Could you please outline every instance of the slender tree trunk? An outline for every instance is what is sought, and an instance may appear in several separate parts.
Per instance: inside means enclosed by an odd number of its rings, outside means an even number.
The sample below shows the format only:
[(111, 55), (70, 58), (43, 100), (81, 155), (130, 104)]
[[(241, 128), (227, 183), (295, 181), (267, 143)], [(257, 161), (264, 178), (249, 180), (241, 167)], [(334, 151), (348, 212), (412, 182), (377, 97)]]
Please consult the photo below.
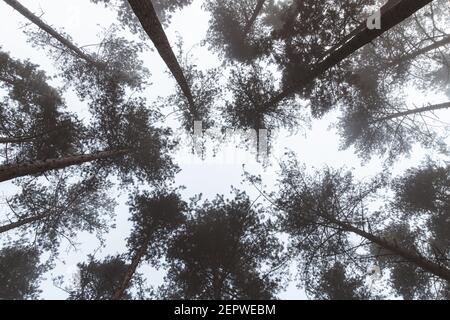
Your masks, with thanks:
[(0, 182), (1, 182), (24, 176), (36, 174), (51, 170), (56, 170), (93, 161), (115, 157), (126, 154), (129, 150), (115, 150), (111, 151), (105, 151), (92, 154), (70, 156), (66, 157), (41, 161), (4, 165), (0, 166)]
[(390, 120), (410, 115), (423, 113), (426, 112), (430, 112), (438, 110), (449, 109), (450, 107), (450, 102), (446, 102), (446, 103), (439, 104), (426, 106), (427, 107), (418, 108), (401, 112), (395, 113), (388, 116), (377, 119), (372, 123), (376, 123)]
[(147, 250), (148, 246), (148, 241), (145, 241), (144, 245), (140, 248), (138, 252), (133, 256), (132, 261), (118, 289), (114, 294), (112, 298), (112, 300), (120, 300), (123, 298), (124, 294), (130, 283), (141, 261)]
[(190, 111), (194, 118), (194, 120), (199, 120), (196, 110), (191, 90), (180, 65), (179, 64), (157, 15), (152, 3), (151, 0), (128, 0), (129, 3), (132, 9), (139, 20), (143, 28), (155, 46), (159, 53), (179, 85), (190, 106)]
[(244, 35), (247, 36), (250, 32), (256, 20), (260, 13), (263, 8), (264, 4), (266, 0), (258, 0), (258, 2), (249, 21), (247, 23), (244, 29)]
[(383, 248), (408, 261), (416, 265), (426, 271), (446, 281), (450, 282), (450, 270), (437, 264), (430, 261), (414, 252), (409, 251), (399, 247), (397, 245), (393, 244), (386, 240), (353, 226), (338, 220), (334, 219), (329, 219), (335, 224), (344, 230), (358, 235)]
[(36, 137), (0, 137), (0, 144), (5, 144), (20, 143), (29, 141), (34, 139)]
[(16, 0), (4, 0), (5, 2), (16, 10), (30, 21), (46, 32), (62, 44), (69, 49), (77, 56), (82, 59), (91, 64), (98, 64), (98, 62), (80, 49), (69, 40), (60, 34), (54, 29), (38, 17)]
[(30, 141), (39, 137), (41, 137), (45, 135), (46, 134), (56, 131), (56, 129), (52, 130), (49, 130), (49, 131), (38, 134), (36, 134), (29, 136), (8, 137), (0, 137), (0, 144), (4, 144), (21, 143)]
[(412, 15), (419, 10), (431, 2), (433, 0), (390, 0), (386, 5), (381, 8), (381, 29), (377, 29), (369, 30), (366, 25), (361, 31), (357, 33), (333, 52), (332, 52), (321, 62), (311, 67), (310, 71), (298, 76), (299, 80), (295, 84), (288, 87), (272, 99), (268, 104), (270, 106), (276, 105), (286, 98), (292, 95), (298, 90), (309, 84), (326, 71), (337, 65), (352, 54), (367, 44), (371, 42)]
[(433, 51), (442, 47), (450, 44), (450, 36), (447, 36), (442, 39), (433, 43), (433, 44), (427, 46), (410, 53), (403, 56), (397, 59), (395, 59), (390, 62), (386, 65), (381, 67), (384, 67), (382, 68), (395, 66), (407, 61), (412, 60), (416, 58), (421, 55), (425, 54), (431, 51)]
[(11, 230), (15, 229), (28, 224), (38, 221), (47, 216), (45, 215), (40, 215), (36, 216), (23, 219), (20, 220), (6, 225), (0, 226), (0, 234), (4, 233)]

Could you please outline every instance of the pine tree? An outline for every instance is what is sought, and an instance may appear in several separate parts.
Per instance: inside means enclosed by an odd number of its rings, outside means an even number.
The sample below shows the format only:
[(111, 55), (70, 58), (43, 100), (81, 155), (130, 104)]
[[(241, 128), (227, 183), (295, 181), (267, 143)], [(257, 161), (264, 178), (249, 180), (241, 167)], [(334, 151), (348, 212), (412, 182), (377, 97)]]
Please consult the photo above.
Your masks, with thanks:
[(170, 239), (178, 228), (183, 224), (185, 218), (186, 204), (181, 199), (179, 194), (175, 192), (157, 191), (152, 194), (146, 193), (135, 195), (130, 202), (130, 210), (132, 214), (131, 220), (134, 224), (132, 232), (128, 239), (129, 255), (132, 261), (121, 279), (120, 284), (112, 297), (114, 300), (126, 299), (125, 293), (135, 275), (140, 264), (145, 261), (155, 264), (164, 254), (165, 248)]
[[(446, 102), (421, 106), (412, 106), (406, 101), (408, 96), (406, 88), (414, 87), (425, 95), (435, 92), (447, 93), (448, 89), (444, 79), (449, 73), (446, 57), (449, 49), (448, 36), (443, 30), (445, 23), (441, 21), (449, 12), (448, 6), (429, 6), (413, 19), (409, 19), (375, 41), (372, 46), (366, 46), (351, 58), (351, 64), (344, 75), (338, 98), (342, 107), (343, 114), (338, 123), (344, 148), (354, 146), (361, 157), (368, 158), (374, 155), (388, 155), (390, 161), (403, 154), (408, 154), (413, 144), (420, 143), (423, 147), (441, 149), (444, 144), (438, 130), (432, 129), (439, 126), (439, 118), (449, 106)], [(405, 47), (400, 43), (409, 43)]]
[[(179, 299), (213, 299), (217, 300), (226, 299), (238, 300), (245, 299), (272, 299), (280, 287), (279, 271), (282, 270), (281, 245), (270, 229), (270, 225), (261, 219), (262, 210), (252, 206), (252, 202), (245, 193), (236, 192), (233, 199), (227, 200), (221, 195), (211, 202), (207, 202), (195, 208), (193, 216), (187, 221), (186, 225), (170, 244), (166, 258), (169, 267), (166, 280), (167, 284), (161, 290), (162, 298)], [(270, 270), (262, 269), (264, 264)]]
[(211, 13), (211, 17), (206, 41), (207, 41), (211, 49), (222, 54), (227, 59), (236, 60), (242, 62), (250, 62), (259, 57), (263, 56), (269, 52), (273, 45), (270, 37), (262, 32), (257, 24), (261, 16), (265, 6), (273, 5), (273, 1), (263, 0), (229, 1), (207, 1), (204, 5), (206, 10)]
[(0, 105), (0, 120), (2, 124), (0, 128), (0, 143), (4, 148), (2, 152), (5, 158), (5, 165), (39, 159), (45, 159), (58, 157), (68, 153), (74, 153), (81, 149), (83, 141), (83, 133), (85, 129), (74, 114), (68, 113), (60, 91), (48, 85), (48, 78), (44, 72), (39, 70), (37, 66), (28, 61), (20, 61), (12, 58), (6, 53), (0, 51), (0, 87), (6, 91), (6, 95)]
[[(378, 190), (386, 184), (383, 180), (362, 184), (355, 183), (351, 174), (327, 169), (323, 172), (318, 172), (314, 175), (306, 175), (295, 160), (290, 160), (283, 165), (282, 178), (280, 182), (280, 191), (277, 197), (276, 205), (280, 213), (280, 223), (283, 231), (291, 235), (293, 248), (303, 257), (301, 277), (307, 288), (312, 280), (318, 276), (319, 271), (330, 265), (334, 259), (338, 259), (347, 265), (353, 266), (354, 272), (365, 272), (370, 265), (370, 257), (358, 255), (357, 250), (363, 248), (372, 252), (375, 258), (383, 259), (387, 256), (390, 262), (389, 266), (395, 266), (399, 263), (408, 263), (416, 269), (421, 269), (428, 279), (437, 279), (443, 283), (448, 283), (450, 274), (448, 265), (441, 260), (437, 260), (426, 250), (422, 250), (423, 244), (419, 247), (416, 242), (408, 238), (404, 241), (397, 237), (388, 236), (390, 232), (389, 226), (384, 226), (383, 220), (394, 217), (379, 211), (371, 212), (368, 207), (371, 198), (375, 197)], [(356, 244), (349, 238), (352, 234), (361, 237), (361, 244)], [(386, 208), (387, 211), (396, 213), (399, 211)], [(378, 248), (374, 252), (372, 248)], [(412, 232), (415, 240), (416, 235)]]
[(96, 234), (98, 238), (110, 230), (111, 224), (111, 219), (114, 214), (114, 201), (108, 196), (107, 191), (111, 186), (102, 176), (98, 175), (73, 183), (69, 182), (69, 178), (65, 176), (51, 178), (48, 183), (44, 184), (32, 180), (23, 183), (20, 192), (7, 201), (11, 217), (8, 223), (4, 222), (0, 227), (0, 234), (15, 232), (23, 238), (33, 242), (43, 249), (58, 252), (60, 240), (67, 240), (72, 243), (81, 230)]
[(33, 248), (25, 247), (19, 244), (16, 244), (12, 246), (6, 246), (0, 250), (0, 299), (5, 300), (15, 300), (36, 299), (40, 294), (39, 285), (42, 273), (46, 270), (44, 266), (40, 264), (40, 255), (39, 251)]
[[(89, 256), (87, 263), (82, 263), (78, 264), (78, 270), (71, 288), (69, 288), (69, 300), (110, 300), (121, 284), (121, 282), (129, 267), (124, 261), (121, 256), (108, 256), (102, 261), (96, 260), (93, 256)], [(123, 299), (129, 300), (132, 298), (131, 289), (134, 283), (140, 281), (139, 275), (135, 275), (136, 281), (130, 281), (123, 294)]]
[(310, 289), (314, 299), (327, 300), (366, 300), (370, 298), (370, 294), (368, 289), (365, 285), (363, 277), (357, 275), (351, 276), (347, 274), (345, 266), (338, 262), (337, 262), (330, 268), (323, 271), (318, 281), (317, 285)]

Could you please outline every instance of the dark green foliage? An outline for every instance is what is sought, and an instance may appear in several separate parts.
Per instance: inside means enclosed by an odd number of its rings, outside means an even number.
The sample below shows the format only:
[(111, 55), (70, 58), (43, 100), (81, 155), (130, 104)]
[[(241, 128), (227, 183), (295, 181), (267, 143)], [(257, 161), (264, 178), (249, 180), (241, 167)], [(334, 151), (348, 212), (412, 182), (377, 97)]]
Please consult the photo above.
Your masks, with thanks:
[(414, 213), (419, 213), (421, 212), (437, 214), (444, 214), (449, 212), (450, 206), (450, 166), (441, 167), (431, 162), (422, 167), (408, 170), (404, 176), (396, 181), (394, 188), (395, 188), (397, 199), (397, 205), (407, 212)]
[(0, 138), (9, 143), (9, 147), (3, 151), (7, 161), (12, 163), (40, 159), (56, 158), (68, 153), (75, 153), (80, 150), (83, 139), (83, 127), (74, 115), (65, 111), (66, 106), (59, 90), (48, 85), (48, 78), (43, 71), (39, 70), (37, 66), (28, 61), (24, 62), (12, 59), (7, 53), (0, 52), (0, 87), (6, 90), (7, 94), (0, 103)]
[[(110, 300), (120, 285), (123, 277), (127, 271), (129, 266), (125, 263), (122, 257), (118, 256), (112, 256), (106, 257), (103, 261), (99, 261), (90, 255), (88, 262), (78, 264), (78, 272), (75, 278), (75, 282), (73, 286), (69, 291), (69, 300)], [(124, 295), (124, 299), (128, 300), (132, 298), (131, 292), (129, 292), (135, 282), (131, 282)], [(136, 275), (136, 283), (139, 277)]]
[[(67, 85), (71, 86), (75, 88), (80, 99), (88, 98), (93, 100), (99, 94), (108, 94), (112, 100), (120, 97), (126, 95), (126, 89), (137, 90), (141, 90), (146, 83), (149, 73), (138, 56), (142, 49), (142, 44), (131, 41), (116, 35), (118, 32), (117, 28), (113, 26), (103, 37), (104, 39), (98, 45), (97, 50), (89, 55), (89, 60), (87, 61), (73, 54), (62, 44), (50, 35), (40, 29), (36, 31), (29, 30), (27, 33), (29, 40), (34, 46), (43, 48), (52, 56), (61, 71), (60, 76), (66, 81)], [(66, 38), (70, 40), (70, 36), (60, 32)]]
[[(125, 27), (129, 28), (130, 31), (135, 34), (141, 34), (145, 40), (146, 36), (142, 29), (139, 21), (134, 14), (127, 0), (92, 0), (90, 1), (97, 4), (99, 3), (103, 3), (105, 7), (111, 8), (112, 7), (117, 11), (118, 15), (118, 19), (122, 24)], [(173, 14), (178, 10), (183, 8), (191, 4), (193, 0), (151, 0), (152, 3), (156, 11), (161, 22), (165, 24), (169, 24)]]
[[(390, 270), (390, 283), (397, 294), (408, 300), (415, 299), (425, 299), (433, 296), (430, 284), (430, 277), (414, 264), (409, 262), (394, 255), (389, 251), (377, 246), (373, 246), (372, 251), (377, 259), (380, 266), (385, 270)], [(396, 243), (397, 245), (410, 250), (420, 252), (419, 233), (412, 231), (406, 222), (388, 225), (382, 232), (383, 237), (388, 240)]]
[(192, 94), (197, 119), (195, 119), (190, 107), (189, 102), (179, 86), (176, 89), (176, 93), (171, 95), (164, 101), (164, 105), (173, 105), (177, 110), (175, 111), (181, 115), (178, 118), (182, 127), (189, 133), (193, 133), (194, 121), (202, 121), (202, 125), (203, 129), (210, 129), (214, 124), (213, 116), (221, 100), (223, 91), (220, 86), (221, 76), (219, 69), (202, 70), (197, 64), (192, 63), (193, 57), (182, 50), (183, 43), (180, 39), (177, 44), (178, 58), (182, 70)]
[[(284, 163), (280, 183), (280, 188), (276, 203), (277, 207), (283, 210), (279, 213), (281, 230), (291, 235), (291, 247), (301, 257), (300, 262), (301, 266), (300, 277), (307, 290), (317, 287), (317, 277), (321, 277), (325, 270), (330, 270), (338, 258), (343, 265), (349, 264), (348, 256), (342, 253), (348, 251), (349, 255), (355, 254), (349, 233), (339, 229), (336, 223), (338, 221), (357, 224), (361, 219), (361, 213), (364, 209), (368, 196), (377, 190), (377, 184), (365, 186), (354, 184), (354, 179), (350, 173), (328, 169), (309, 175), (304, 172), (305, 169), (300, 167), (295, 159)], [(364, 271), (360, 266), (349, 265), (349, 269), (356, 274)]]
[(2, 248), (0, 251), (0, 300), (17, 300), (34, 299), (38, 298), (40, 292), (39, 285), (40, 277), (45, 270), (44, 266), (40, 264), (40, 252), (33, 248), (26, 247), (16, 244), (17, 245)]
[[(406, 241), (417, 250), (444, 265), (448, 265), (448, 260), (450, 256), (450, 220), (449, 216), (450, 192), (449, 167), (436, 164), (431, 161), (421, 167), (408, 170), (405, 175), (395, 181), (393, 187), (395, 191), (395, 201), (393, 206), (403, 214), (405, 220), (414, 222), (422, 220), (425, 226), (425, 230), (418, 229), (414, 232), (409, 231), (407, 227), (400, 228), (396, 226), (395, 237), (397, 242)], [(425, 298), (430, 297), (430, 293), (437, 287), (441, 287), (445, 296), (445, 284), (438, 284), (416, 270), (411, 264), (403, 263), (394, 268), (393, 273), (394, 288), (407, 299)], [(425, 238), (426, 245), (422, 244)]]
[(57, 252), (60, 240), (74, 240), (80, 231), (87, 231), (91, 233), (97, 233), (98, 237), (108, 231), (111, 226), (111, 219), (114, 214), (114, 208), (115, 202), (106, 194), (111, 185), (100, 174), (79, 181), (72, 184), (66, 176), (52, 178), (46, 186), (34, 180), (23, 183), (21, 192), (8, 201), (11, 210), (12, 230), (18, 229), (24, 238), (28, 238), (44, 249)]
[(187, 206), (176, 191), (170, 192), (161, 190), (150, 193), (147, 192), (133, 196), (129, 203), (130, 207), (130, 211), (132, 215), (130, 219), (133, 223), (133, 230), (128, 240), (128, 244), (130, 255), (134, 255), (140, 249), (145, 246), (146, 250), (142, 258), (155, 264), (164, 255), (166, 246), (178, 228), (185, 222)]
[(229, 82), (229, 89), (233, 96), (233, 100), (227, 104), (225, 116), (226, 123), (230, 128), (251, 129), (257, 130), (264, 129), (273, 130), (283, 125), (294, 131), (300, 124), (298, 118), (299, 116), (293, 101), (289, 100), (284, 102), (283, 109), (270, 104), (270, 100), (276, 93), (275, 80), (272, 74), (256, 64), (249, 67), (239, 66), (232, 70)]
[(310, 290), (315, 299), (328, 300), (362, 300), (370, 298), (370, 294), (365, 286), (363, 277), (357, 275), (352, 277), (347, 275), (345, 266), (338, 262), (329, 269), (324, 271), (316, 287)]
[[(211, 49), (222, 54), (226, 59), (234, 59), (243, 62), (248, 62), (254, 59), (270, 52), (272, 45), (272, 39), (264, 33), (264, 26), (260, 24), (258, 27), (253, 27), (247, 35), (245, 32), (246, 25), (250, 22), (250, 18), (257, 4), (258, 0), (225, 1), (215, 0), (213, 1), (207, 1), (204, 5), (206, 10), (211, 13), (210, 24), (206, 41), (207, 41)], [(274, 2), (271, 0), (266, 3)]]
[(419, 143), (428, 148), (442, 149), (443, 143), (437, 130), (432, 129), (440, 124), (434, 122), (435, 118), (433, 112), (424, 112), (408, 115), (394, 116), (404, 111), (419, 107), (408, 105), (406, 88), (413, 87), (424, 94), (447, 91), (447, 80), (450, 73), (447, 57), (450, 43), (446, 42), (435, 45), (450, 36), (445, 31), (445, 18), (449, 13), (449, 7), (439, 0), (418, 13), (415, 17), (407, 20), (376, 40), (371, 46), (366, 46), (354, 54), (344, 71), (341, 85), (344, 89), (338, 98), (342, 103), (343, 114), (338, 125), (341, 133), (344, 148), (355, 147), (358, 154), (363, 158), (369, 158), (373, 155), (382, 155), (387, 154), (389, 158), (394, 159), (403, 154), (409, 154), (414, 144)]
[(225, 109), (222, 114), (224, 118), (226, 128), (232, 130), (238, 130), (245, 134), (245, 138), (256, 135), (257, 144), (256, 149), (259, 151), (261, 130), (267, 129), (268, 139), (268, 151), (270, 151), (271, 142), (273, 137), (278, 129), (283, 127), (293, 133), (297, 133), (309, 125), (305, 115), (302, 115), (302, 110), (295, 99), (285, 99), (281, 104), (281, 106), (272, 104), (271, 100), (277, 93), (274, 76), (259, 65), (254, 64), (249, 66), (245, 66), (239, 65), (232, 69), (228, 84), (228, 89), (233, 98), (226, 103)]
[(271, 231), (269, 224), (261, 219), (262, 210), (252, 207), (252, 203), (245, 193), (236, 193), (234, 199), (226, 200), (220, 196), (211, 202), (206, 202), (202, 205), (194, 209), (193, 215), (187, 222), (181, 233), (170, 244), (166, 259), (169, 266), (167, 278), (168, 283), (162, 290), (163, 297), (180, 299), (272, 299), (280, 287), (280, 279), (276, 269), (280, 263), (280, 244)]
[[(288, 233), (291, 237), (292, 250), (299, 255), (301, 267), (300, 276), (307, 290), (317, 296), (321, 293), (325, 293), (322, 286), (324, 278), (337, 262), (346, 267), (342, 276), (351, 272), (353, 279), (360, 279), (371, 265), (378, 265), (384, 274), (388, 274), (390, 283), (395, 292), (406, 299), (441, 299), (445, 294), (446, 279), (433, 276), (433, 268), (448, 270), (449, 247), (446, 241), (448, 232), (448, 211), (422, 209), (429, 207), (435, 190), (445, 190), (448, 186), (445, 174), (445, 169), (432, 166), (410, 170), (404, 177), (397, 179), (393, 186), (397, 200), (383, 207), (381, 212), (373, 209), (372, 200), (382, 199), (377, 193), (385, 184), (383, 178), (367, 183), (356, 183), (349, 173), (326, 169), (312, 175), (306, 174), (294, 158), (283, 165), (280, 183), (280, 191), (277, 195), (276, 206), (281, 210), (279, 223), (282, 230)], [(424, 262), (431, 268), (423, 270)], [(357, 241), (355, 235), (363, 238)], [(433, 221), (440, 220), (438, 225)]]
[(123, 183), (130, 183), (136, 179), (141, 182), (152, 183), (160, 182), (173, 177), (177, 170), (169, 154), (175, 145), (170, 139), (171, 129), (161, 129), (151, 126), (155, 119), (154, 113), (147, 108), (146, 101), (141, 98), (120, 99), (113, 102), (109, 101), (107, 96), (98, 96), (96, 100), (92, 103), (91, 108), (94, 112), (95, 118), (90, 129), (90, 134), (93, 140), (92, 144), (96, 150), (126, 150), (127, 152), (124, 156), (102, 161), (96, 166), (94, 170), (104, 170), (111, 173), (115, 173), (121, 178)]
[[(85, 233), (94, 234), (102, 245), (113, 223), (115, 201), (111, 198), (118, 190), (132, 193), (128, 202), (131, 227), (126, 252), (98, 260), (92, 255), (78, 265), (78, 272), (67, 290), (69, 300), (126, 300), (155, 297), (144, 285), (143, 272), (152, 281), (153, 267), (167, 272), (156, 296), (163, 299), (224, 300), (274, 299), (289, 279), (288, 272), (295, 263), (299, 287), (311, 298), (323, 300), (355, 300), (399, 297), (405, 299), (450, 299), (450, 166), (429, 160), (420, 167), (408, 169), (402, 176), (390, 179), (388, 167), (403, 155), (411, 155), (418, 145), (447, 155), (447, 123), (443, 112), (450, 107), (449, 102), (416, 105), (416, 95), (430, 95), (430, 100), (450, 94), (450, 37), (448, 29), (449, 0), (436, 0), (404, 21), (410, 0), (281, 1), (269, 0), (205, 0), (202, 7), (211, 17), (203, 43), (211, 53), (198, 57), (184, 51), (183, 38), (178, 41), (178, 51), (171, 48), (169, 26), (174, 14), (192, 4), (194, 0), (91, 0), (91, 5), (98, 4), (114, 11), (120, 24), (104, 31), (98, 43), (79, 47), (64, 31), (59, 32), (16, 1), (5, 1), (36, 26), (25, 28), (31, 46), (43, 48), (60, 72), (53, 79), (28, 60), (19, 61), (0, 51), (0, 157), (0, 181), (13, 180), (19, 191), (5, 200), (5, 213), (0, 219), (0, 299), (38, 299), (41, 276), (49, 267), (40, 263), (41, 252), (54, 263), (63, 243), (75, 249)], [(268, 130), (269, 150), (278, 132), (297, 133), (308, 125), (309, 115), (318, 120), (331, 111), (339, 112), (332, 124), (341, 136), (342, 149), (352, 148), (363, 161), (378, 155), (388, 162), (384, 171), (371, 180), (359, 181), (349, 170), (330, 167), (309, 171), (292, 153), (286, 153), (275, 192), (255, 186), (263, 179), (248, 178), (261, 194), (256, 200), (234, 189), (230, 198), (221, 195), (201, 203), (201, 195), (187, 203), (179, 190), (171, 185), (179, 169), (174, 163), (176, 125), (190, 135), (195, 121), (202, 121), (202, 129), (222, 128), (221, 134), (234, 130), (248, 140), (256, 136), (258, 152), (264, 150), (260, 140)], [(150, 73), (141, 54), (154, 47), (159, 53), (155, 70), (167, 69), (179, 86), (159, 103), (151, 102), (147, 91)], [(380, 36), (366, 29), (367, 17), (382, 5), (383, 18), (398, 23)], [(70, 108), (89, 112), (81, 119), (67, 111), (65, 96), (72, 89), (80, 105)], [(207, 151), (211, 139), (187, 136), (203, 144), (192, 149)], [(220, 67), (207, 69), (202, 59), (210, 63), (219, 57)], [(166, 128), (171, 114), (178, 114), (176, 124)], [(51, 87), (52, 80), (62, 81), (63, 88)], [(21, 244), (9, 245), (14, 237), (21, 237)], [(417, 1), (413, 5), (421, 6), (428, 1)], [(188, 19), (196, 25), (197, 16)], [(316, 141), (310, 140), (311, 152)], [(121, 188), (113, 189), (116, 180)]]

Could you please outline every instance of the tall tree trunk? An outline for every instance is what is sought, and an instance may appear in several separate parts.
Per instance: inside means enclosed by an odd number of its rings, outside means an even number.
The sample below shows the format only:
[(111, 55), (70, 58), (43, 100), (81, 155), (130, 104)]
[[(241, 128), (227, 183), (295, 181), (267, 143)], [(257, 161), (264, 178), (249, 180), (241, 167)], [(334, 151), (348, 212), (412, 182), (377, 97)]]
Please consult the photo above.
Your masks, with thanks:
[(151, 1), (152, 0), (128, 0), (129, 3), (132, 9), (139, 20), (143, 28), (153, 43), (172, 74), (176, 80), (188, 102), (190, 108), (190, 112), (194, 118), (194, 120), (200, 120), (197, 114), (191, 90), (180, 65), (172, 49), (168, 39), (161, 24)]
[(0, 137), (0, 144), (6, 144), (21, 143), (26, 142), (32, 140), (37, 137)]
[(431, 51), (433, 51), (442, 47), (450, 44), (450, 36), (447, 36), (442, 39), (422, 48), (417, 50), (398, 58), (393, 60), (386, 65), (381, 67), (385, 68), (386, 67), (390, 67), (395, 66), (407, 61), (412, 60), (416, 58), (421, 55), (425, 54)]
[(92, 154), (70, 156), (61, 158), (44, 160), (45, 161), (39, 161), (15, 164), (4, 165), (0, 166), (0, 182), (1, 182), (24, 176), (36, 174), (51, 170), (56, 170), (93, 161), (115, 157), (128, 153), (128, 150), (114, 150), (112, 151), (105, 151)]
[(332, 52), (321, 62), (311, 67), (309, 72), (299, 76), (300, 78), (296, 83), (285, 89), (272, 99), (268, 104), (270, 106), (276, 105), (286, 98), (292, 95), (298, 90), (309, 84), (326, 71), (337, 65), (362, 47), (371, 42), (431, 2), (433, 0), (390, 0), (386, 5), (381, 8), (381, 29), (368, 29), (366, 25), (361, 31), (357, 33), (333, 52)]
[(263, 8), (264, 4), (266, 0), (258, 0), (258, 2), (249, 21), (247, 23), (244, 29), (244, 36), (247, 36), (250, 32), (256, 20), (260, 13)]
[(143, 246), (138, 250), (134, 256), (133, 255), (132, 261), (126, 273), (125, 274), (120, 286), (114, 294), (112, 298), (112, 300), (120, 300), (123, 298), (124, 294), (130, 283), (141, 261), (147, 250), (148, 246), (148, 241), (145, 241)]
[(382, 238), (376, 236), (372, 234), (346, 223), (329, 217), (329, 221), (334, 224), (341, 228), (345, 231), (353, 233), (362, 237), (377, 245), (410, 262), (416, 265), (422, 269), (446, 281), (450, 282), (450, 270), (444, 267), (430, 261), (416, 253), (399, 247)]
[(401, 112), (395, 113), (375, 120), (373, 123), (377, 123), (380, 122), (394, 119), (410, 115), (423, 113), (426, 112), (430, 112), (438, 110), (449, 109), (450, 107), (450, 102), (446, 102), (446, 103), (439, 104), (426, 106), (427, 107), (418, 108)]
[(23, 219), (17, 221), (6, 225), (0, 226), (0, 234), (4, 233), (11, 230), (15, 229), (28, 224), (38, 221), (47, 216), (45, 215), (38, 215), (36, 216)]
[(60, 34), (54, 29), (38, 17), (16, 0), (4, 0), (5, 2), (16, 10), (30, 21), (46, 32), (74, 53), (75, 55), (89, 63), (95, 65), (99, 63), (97, 61), (87, 54), (80, 49), (69, 40)]

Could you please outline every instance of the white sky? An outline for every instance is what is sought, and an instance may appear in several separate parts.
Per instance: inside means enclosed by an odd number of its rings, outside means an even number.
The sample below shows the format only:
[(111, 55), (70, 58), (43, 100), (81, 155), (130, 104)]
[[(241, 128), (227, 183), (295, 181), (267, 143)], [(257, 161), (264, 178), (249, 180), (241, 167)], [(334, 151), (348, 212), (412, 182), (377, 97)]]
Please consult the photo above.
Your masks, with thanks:
[[(251, 186), (241, 185), (244, 162), (247, 170), (255, 174), (261, 174), (266, 185), (273, 185), (276, 179), (277, 163), (282, 157), (286, 148), (295, 151), (300, 159), (307, 165), (319, 168), (325, 165), (353, 169), (356, 177), (365, 178), (375, 175), (381, 170), (382, 162), (376, 159), (364, 164), (354, 154), (352, 150), (339, 151), (339, 138), (334, 130), (328, 130), (330, 124), (336, 119), (337, 113), (333, 111), (322, 120), (313, 122), (311, 130), (304, 134), (290, 135), (280, 133), (273, 143), (272, 166), (264, 169), (254, 161), (254, 157), (244, 150), (233, 148), (226, 149), (215, 158), (209, 157), (204, 161), (194, 159), (184, 150), (180, 151), (175, 159), (183, 171), (176, 177), (176, 184), (188, 187), (183, 193), (186, 199), (201, 192), (205, 198), (211, 198), (218, 194), (228, 194), (231, 186), (240, 187), (248, 191), (253, 199), (259, 195)], [(42, 19), (58, 29), (62, 28), (81, 46), (99, 42), (98, 34), (115, 22), (115, 13), (99, 5), (92, 4), (87, 0), (19, 0), (22, 4), (38, 15), (42, 12)], [(185, 51), (192, 49), (191, 53), (195, 56), (202, 67), (215, 67), (221, 64), (206, 48), (201, 48), (200, 43), (205, 37), (208, 24), (208, 14), (201, 9), (202, 0), (195, 0), (192, 6), (175, 15), (169, 28), (166, 32), (172, 44), (176, 42), (177, 33), (184, 39)], [(52, 61), (43, 50), (30, 47), (22, 30), (26, 21), (19, 14), (0, 0), (0, 46), (14, 58), (29, 59), (50, 75), (57, 73)], [(88, 254), (93, 254), (99, 245), (94, 236), (81, 233), (77, 241), (82, 244), (76, 252), (65, 243), (61, 248), (60, 260), (55, 269), (46, 275), (47, 280), (42, 283), (42, 299), (63, 299), (67, 294), (52, 285), (51, 277), (59, 275), (69, 275), (73, 273), (78, 262), (85, 261)], [(117, 195), (120, 205), (116, 208), (117, 220), (117, 227), (106, 236), (106, 247), (96, 252), (96, 257), (100, 258), (110, 254), (122, 253), (126, 251), (125, 242), (130, 227), (128, 209), (124, 203), (127, 199), (127, 194)], [(152, 72), (151, 83), (144, 95), (152, 102), (159, 96), (165, 96), (172, 93), (175, 83), (168, 77), (164, 63), (156, 53), (147, 52), (142, 56), (146, 67)], [(416, 148), (411, 159), (402, 158), (393, 168), (394, 172), (400, 173), (405, 169), (420, 163), (426, 155), (426, 151)], [(70, 110), (78, 113), (80, 117), (88, 117), (87, 107), (77, 99), (75, 95), (70, 93), (65, 96)], [(145, 265), (139, 269), (146, 274), (150, 283), (157, 285), (161, 283), (164, 273), (160, 271), (148, 271), (149, 267)], [(297, 288), (294, 279), (286, 291), (279, 298), (302, 299), (306, 296)], [(14, 191), (9, 183), (5, 183), (0, 186), (0, 196), (6, 196)], [(412, 95), (411, 99), (417, 103), (424, 97)], [(5, 213), (2, 209), (0, 215), (0, 221)], [(55, 81), (56, 86), (61, 84)], [(148, 44), (152, 46), (149, 39)]]

